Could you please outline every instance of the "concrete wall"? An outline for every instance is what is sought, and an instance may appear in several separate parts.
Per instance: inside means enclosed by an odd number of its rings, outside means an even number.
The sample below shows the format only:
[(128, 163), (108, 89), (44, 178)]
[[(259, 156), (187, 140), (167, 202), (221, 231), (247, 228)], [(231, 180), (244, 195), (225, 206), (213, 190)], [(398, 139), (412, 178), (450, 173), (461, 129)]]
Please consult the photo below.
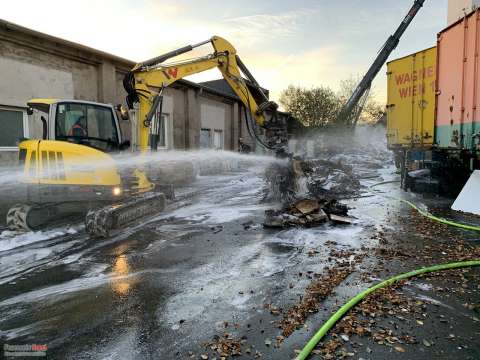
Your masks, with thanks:
[(449, 0), (448, 5), (447, 26), (448, 26), (460, 19), (465, 15), (469, 13), (480, 6), (480, 0)]

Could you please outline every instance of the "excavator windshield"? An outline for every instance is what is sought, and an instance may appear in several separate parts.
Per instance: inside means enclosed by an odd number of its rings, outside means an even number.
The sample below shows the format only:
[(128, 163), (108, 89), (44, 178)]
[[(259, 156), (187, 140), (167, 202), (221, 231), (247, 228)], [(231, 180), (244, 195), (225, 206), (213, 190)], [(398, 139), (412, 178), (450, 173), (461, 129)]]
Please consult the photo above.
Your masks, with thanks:
[(106, 152), (112, 151), (118, 149), (119, 140), (115, 118), (110, 108), (98, 105), (78, 103), (59, 103), (57, 107), (55, 123), (55, 135), (56, 139), (77, 143), (93, 147)]

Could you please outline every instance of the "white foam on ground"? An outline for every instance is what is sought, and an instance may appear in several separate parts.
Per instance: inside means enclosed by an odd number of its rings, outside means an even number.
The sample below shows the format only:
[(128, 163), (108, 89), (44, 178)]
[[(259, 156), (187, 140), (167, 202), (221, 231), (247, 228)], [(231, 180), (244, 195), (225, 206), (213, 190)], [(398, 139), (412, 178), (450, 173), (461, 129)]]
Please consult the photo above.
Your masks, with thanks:
[(123, 276), (113, 276), (112, 273), (103, 273), (109, 266), (105, 264), (101, 265), (98, 265), (91, 268), (88, 274), (79, 278), (59, 284), (31, 291), (5, 300), (0, 302), (0, 306), (6, 306), (18, 303), (26, 303), (38, 301), (52, 296), (66, 294), (80, 290), (94, 288), (110, 281), (116, 281), (136, 275), (134, 273)]
[(432, 285), (424, 283), (415, 283), (414, 286), (415, 286), (421, 290), (426, 291), (432, 290)]
[[(220, 258), (211, 263), (200, 266), (189, 271), (187, 283), (181, 285), (182, 291), (168, 299), (164, 309), (158, 312), (157, 316), (168, 323), (172, 326), (183, 319), (189, 321), (200, 317), (202, 313), (206, 312), (215, 302), (217, 307), (225, 303), (240, 309), (244, 306), (243, 299), (239, 299), (239, 292), (247, 289), (250, 275), (241, 273), (245, 262), (255, 257), (263, 247), (261, 243), (250, 246), (241, 248), (233, 259), (224, 259)], [(261, 269), (257, 267), (258, 263), (251, 263), (249, 267), (254, 271), (263, 271), (266, 269)], [(246, 303), (249, 299), (244, 299)]]
[(0, 331), (0, 336), (4, 336), (6, 340), (10, 340), (30, 335), (30, 334), (35, 333), (41, 328), (47, 325), (51, 320), (50, 318), (49, 320), (45, 320), (32, 323), (25, 326), (12, 329), (7, 330), (9, 331), (4, 331), (2, 335), (2, 331)]
[(235, 297), (230, 303), (231, 305), (239, 309), (245, 309), (247, 308), (246, 304), (247, 304), (251, 297), (251, 296), (245, 294)]
[(206, 224), (219, 224), (234, 221), (249, 216), (253, 211), (260, 210), (265, 210), (269, 208), (265, 205), (235, 206), (220, 206), (212, 203), (202, 202), (196, 204), (180, 208), (171, 213), (165, 215), (164, 218), (177, 218), (189, 220)]
[(415, 297), (420, 300), (423, 301), (430, 303), (434, 305), (442, 306), (448, 308), (452, 310), (454, 310), (454, 308), (436, 299), (423, 295), (416, 295)]
[(47, 240), (66, 235), (70, 234), (74, 234), (78, 232), (81, 226), (61, 228), (43, 231), (21, 232), (12, 231), (6, 230), (0, 233), (0, 252), (10, 250), (19, 247), (42, 241)]

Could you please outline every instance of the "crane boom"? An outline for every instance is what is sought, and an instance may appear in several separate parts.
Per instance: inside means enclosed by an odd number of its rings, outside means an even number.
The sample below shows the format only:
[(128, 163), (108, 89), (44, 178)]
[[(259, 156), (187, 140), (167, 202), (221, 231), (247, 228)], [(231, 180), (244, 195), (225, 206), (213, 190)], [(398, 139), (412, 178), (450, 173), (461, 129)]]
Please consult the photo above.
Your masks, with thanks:
[(354, 111), (355, 108), (370, 89), (372, 82), (383, 66), (392, 52), (397, 46), (402, 36), (418, 12), (422, 7), (425, 1), (426, 0), (416, 0), (404, 19), (394, 34), (389, 37), (371, 66), (354, 91), (349, 99), (344, 106), (339, 117), (342, 122), (347, 125), (355, 125), (357, 121), (361, 111)]

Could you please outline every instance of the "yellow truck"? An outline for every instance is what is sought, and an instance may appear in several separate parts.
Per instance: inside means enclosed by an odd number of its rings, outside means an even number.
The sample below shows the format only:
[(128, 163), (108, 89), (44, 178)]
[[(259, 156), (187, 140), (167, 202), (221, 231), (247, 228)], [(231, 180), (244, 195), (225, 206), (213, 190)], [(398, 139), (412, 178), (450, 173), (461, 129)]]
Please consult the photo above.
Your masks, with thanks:
[(397, 59), (387, 63), (388, 88), (387, 93), (387, 138), (388, 148), (399, 155), (403, 150), (415, 148), (430, 148), (434, 141), (434, 126), (437, 48), (434, 47)]

